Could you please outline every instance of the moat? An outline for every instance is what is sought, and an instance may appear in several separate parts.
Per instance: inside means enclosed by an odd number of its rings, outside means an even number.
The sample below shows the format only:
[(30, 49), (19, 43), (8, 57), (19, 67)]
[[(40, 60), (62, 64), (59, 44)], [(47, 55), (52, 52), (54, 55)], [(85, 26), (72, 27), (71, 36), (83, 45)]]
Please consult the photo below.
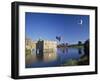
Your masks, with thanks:
[(34, 57), (35, 61), (31, 62), (33, 63), (27, 64), (26, 63), (26, 68), (32, 68), (39, 67), (37, 68), (42, 67), (54, 67), (59, 66), (70, 65), (67, 63), (72, 62), (74, 62), (71, 60), (79, 60), (80, 58), (84, 53), (84, 49), (82, 47), (81, 49), (77, 48), (67, 48), (65, 49), (57, 48), (57, 57), (56, 55), (57, 59), (56, 57), (54, 61), (54, 58), (52, 61), (52, 56), (49, 55), (50, 54), (52, 53), (47, 53), (49, 56), (47, 57), (51, 57), (51, 61), (50, 59), (40, 60), (38, 60), (36, 56), (34, 56), (35, 58)]

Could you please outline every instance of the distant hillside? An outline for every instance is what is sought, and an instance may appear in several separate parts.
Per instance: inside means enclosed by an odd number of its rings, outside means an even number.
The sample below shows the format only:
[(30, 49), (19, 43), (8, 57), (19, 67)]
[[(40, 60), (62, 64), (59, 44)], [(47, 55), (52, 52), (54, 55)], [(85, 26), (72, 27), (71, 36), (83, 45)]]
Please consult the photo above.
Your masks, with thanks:
[(71, 44), (73, 45), (68, 45), (68, 47), (78, 48), (83, 47), (83, 44), (79, 45), (80, 44)]
[(75, 48), (82, 48), (83, 46), (83, 44), (78, 45), (80, 44), (70, 44), (72, 45), (64, 44), (60, 44), (56, 46), (59, 48), (66, 48), (70, 47)]

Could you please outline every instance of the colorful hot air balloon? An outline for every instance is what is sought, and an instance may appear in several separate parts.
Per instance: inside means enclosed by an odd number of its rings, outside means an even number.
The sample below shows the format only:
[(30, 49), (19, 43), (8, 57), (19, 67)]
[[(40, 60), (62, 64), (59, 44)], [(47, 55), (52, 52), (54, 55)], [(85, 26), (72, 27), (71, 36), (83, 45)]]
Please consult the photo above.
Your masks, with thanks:
[(61, 36), (56, 36), (56, 38), (60, 43), (61, 39)]

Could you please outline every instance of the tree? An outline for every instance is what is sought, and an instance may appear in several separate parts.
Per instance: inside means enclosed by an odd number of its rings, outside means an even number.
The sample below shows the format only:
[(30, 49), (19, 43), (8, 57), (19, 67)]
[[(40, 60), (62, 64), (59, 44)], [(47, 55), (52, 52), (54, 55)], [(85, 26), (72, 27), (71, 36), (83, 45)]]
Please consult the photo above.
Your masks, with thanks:
[(82, 54), (82, 48), (80, 47), (82, 44), (82, 42), (80, 41), (78, 41), (78, 45), (79, 49), (78, 47), (78, 53), (81, 54)]
[(84, 44), (84, 50), (85, 56), (86, 54), (89, 58), (89, 40), (86, 40)]
[(80, 41), (78, 41), (78, 45), (82, 45), (82, 42)]
[(26, 56), (31, 54), (31, 50), (29, 49), (25, 49)]

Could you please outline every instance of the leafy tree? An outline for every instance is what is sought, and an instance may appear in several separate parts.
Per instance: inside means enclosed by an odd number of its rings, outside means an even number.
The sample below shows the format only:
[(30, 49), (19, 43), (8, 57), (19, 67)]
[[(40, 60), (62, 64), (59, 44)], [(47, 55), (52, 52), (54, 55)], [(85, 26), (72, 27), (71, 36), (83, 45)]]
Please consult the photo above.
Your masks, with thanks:
[(89, 58), (89, 40), (86, 40), (84, 44), (84, 50), (85, 56), (86, 54)]
[(25, 53), (26, 55), (30, 55), (31, 54), (31, 50), (29, 49), (25, 49)]
[(78, 45), (82, 45), (82, 42), (80, 41), (78, 41)]

